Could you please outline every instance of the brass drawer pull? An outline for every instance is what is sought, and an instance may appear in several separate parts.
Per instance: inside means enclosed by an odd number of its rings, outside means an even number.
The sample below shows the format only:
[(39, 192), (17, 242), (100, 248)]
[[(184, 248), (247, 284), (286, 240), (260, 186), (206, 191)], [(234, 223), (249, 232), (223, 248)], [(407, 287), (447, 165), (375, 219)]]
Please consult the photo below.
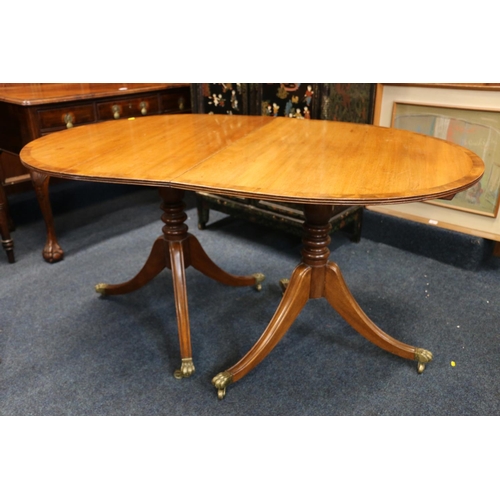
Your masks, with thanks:
[(120, 107), (117, 105), (113, 105), (111, 109), (112, 109), (112, 111), (114, 119), (119, 119), (120, 117)]
[(185, 99), (182, 97), (181, 96), (178, 100), (178, 106), (179, 110), (184, 110), (185, 104)]
[(71, 113), (66, 113), (64, 116), (64, 123), (66, 124), (66, 128), (68, 128), (68, 129), (73, 127), (74, 115)]
[(143, 102), (140, 102), (140, 110), (142, 115), (146, 115), (148, 110), (147, 109), (148, 106), (146, 102), (145, 101), (141, 101)]

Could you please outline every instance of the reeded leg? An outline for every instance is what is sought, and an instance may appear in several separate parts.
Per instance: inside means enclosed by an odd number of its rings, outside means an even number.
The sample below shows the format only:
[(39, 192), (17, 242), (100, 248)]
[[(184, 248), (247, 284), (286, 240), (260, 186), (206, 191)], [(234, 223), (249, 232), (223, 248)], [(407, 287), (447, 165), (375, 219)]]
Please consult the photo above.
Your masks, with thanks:
[(44, 259), (50, 263), (54, 263), (63, 259), (64, 253), (57, 241), (55, 231), (51, 205), (50, 203), (48, 186), (49, 186), (50, 177), (46, 175), (33, 171), (30, 171), (31, 178), (46, 227), (47, 233), (46, 243), (42, 254)]
[(143, 267), (135, 277), (128, 281), (120, 284), (107, 284), (103, 283), (97, 284), (95, 288), (97, 292), (103, 295), (116, 295), (129, 293), (137, 290), (144, 286), (160, 273), (166, 266), (166, 260), (163, 237), (159, 237), (154, 243), (149, 256)]
[(182, 245), (182, 241), (170, 241), (168, 244), (172, 274), (179, 338), (182, 363), (181, 369), (175, 371), (174, 376), (177, 378), (189, 377), (195, 371), (192, 359), (192, 353), (190, 337), (190, 330), (188, 310), (187, 288), (186, 285), (184, 256)]
[(404, 358), (418, 361), (418, 373), (422, 373), (426, 363), (432, 360), (432, 353), (423, 349), (419, 349), (399, 341), (388, 335), (373, 323), (363, 311), (352, 295), (343, 278), (338, 265), (332, 262), (328, 262), (327, 266), (325, 288), (325, 297), (333, 308), (359, 333), (372, 343), (389, 352)]
[(165, 224), (162, 230), (165, 244), (165, 250), (169, 256), (167, 265), (172, 271), (181, 355), (181, 368), (175, 371), (174, 375), (177, 379), (191, 376), (195, 370), (192, 356), (185, 271), (190, 265), (207, 276), (224, 284), (235, 286), (249, 286), (253, 285), (260, 289), (260, 284), (264, 278), (263, 275), (243, 276), (232, 275), (219, 268), (208, 256), (194, 236), (188, 233), (188, 228), (184, 223), (187, 218), (185, 213), (183, 199), (184, 191), (170, 188), (160, 188), (160, 194), (163, 200), (161, 207), (164, 212), (161, 219)]
[(285, 293), (277, 309), (268, 326), (262, 335), (246, 355), (237, 363), (227, 370), (217, 375), (213, 378), (212, 382), (218, 391), (218, 396), (221, 400), (225, 395), (227, 385), (238, 380), (244, 376), (259, 364), (272, 350), (278, 343), (290, 327), (308, 300), (311, 277), (311, 269), (301, 263), (295, 270), (286, 289)]

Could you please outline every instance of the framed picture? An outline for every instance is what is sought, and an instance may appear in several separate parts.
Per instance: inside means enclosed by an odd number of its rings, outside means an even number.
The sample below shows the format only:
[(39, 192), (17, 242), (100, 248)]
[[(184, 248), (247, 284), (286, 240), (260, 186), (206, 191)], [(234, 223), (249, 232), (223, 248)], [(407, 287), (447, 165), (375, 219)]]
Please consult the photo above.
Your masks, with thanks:
[[(368, 206), (369, 210), (387, 214), (430, 225), (441, 227), (500, 242), (500, 219), (498, 187), (500, 183), (498, 168), (497, 147), (493, 144), (500, 122), (500, 84), (475, 83), (465, 84), (401, 83), (379, 84), (376, 91), (373, 125), (388, 127), (409, 127), (413, 130), (453, 140), (457, 142), (468, 140), (467, 147), (483, 158), (485, 162), (486, 170), (481, 182), (479, 195), (473, 191), (456, 197), (451, 201), (439, 200), (432, 202), (425, 202)], [(468, 132), (467, 128), (477, 124), (476, 132)], [(454, 121), (452, 128), (448, 132), (446, 125)], [(488, 152), (484, 151), (489, 136), (492, 141), (487, 145)], [(479, 138), (472, 138), (477, 131)], [(492, 128), (491, 135), (485, 131)], [(427, 114), (434, 115), (430, 117), (420, 116)]]
[(498, 213), (500, 188), (500, 111), (492, 111), (481, 109), (474, 109), (432, 106), (394, 102), (391, 127), (412, 131), (439, 138), (458, 144), (476, 153), (485, 162), (485, 172), (481, 180), (470, 188), (457, 194), (452, 200), (434, 200), (427, 203), (444, 206), (455, 209), (491, 217), (496, 217)]

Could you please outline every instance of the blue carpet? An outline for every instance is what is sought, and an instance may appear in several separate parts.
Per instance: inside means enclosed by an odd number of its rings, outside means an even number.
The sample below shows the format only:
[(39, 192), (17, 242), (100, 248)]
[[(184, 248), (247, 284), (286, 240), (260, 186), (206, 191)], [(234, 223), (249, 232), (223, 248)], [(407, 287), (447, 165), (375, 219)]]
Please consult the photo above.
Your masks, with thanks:
[(216, 263), (233, 274), (265, 273), (263, 289), (224, 287), (189, 267), (187, 274), (192, 340), (196, 372), (192, 378), (177, 381), (172, 375), (180, 363), (171, 278), (168, 269), (141, 290), (124, 296), (101, 298), (93, 291), (96, 282), (116, 283), (130, 279), (142, 266), (156, 237), (161, 234), (160, 200), (155, 189), (70, 182), (53, 187), (52, 198), (58, 239), (66, 254), (64, 261), (49, 266), (40, 256), (45, 238), (44, 224), (32, 194), (11, 196), (11, 214), (17, 225), (14, 237), (16, 264), (9, 264), (0, 254), (0, 415), (162, 415), (166, 416), (213, 415), (310, 415), (321, 416), (500, 415), (500, 294), (500, 261), (491, 256), (491, 242), (366, 212), (361, 241), (357, 245), (338, 233), (332, 238), (331, 259), (338, 263), (355, 298), (372, 320), (389, 334), (401, 341), (433, 351), (434, 359), (420, 376), (415, 363), (384, 352), (357, 334), (324, 300), (310, 301), (275, 350), (251, 373), (228, 388), (226, 398), (220, 402), (210, 381), (214, 375), (235, 363), (258, 339), (281, 299), (279, 280), (290, 275), (300, 258), (300, 238), (212, 212), (209, 228), (200, 232), (192, 195), (187, 196), (189, 226)]

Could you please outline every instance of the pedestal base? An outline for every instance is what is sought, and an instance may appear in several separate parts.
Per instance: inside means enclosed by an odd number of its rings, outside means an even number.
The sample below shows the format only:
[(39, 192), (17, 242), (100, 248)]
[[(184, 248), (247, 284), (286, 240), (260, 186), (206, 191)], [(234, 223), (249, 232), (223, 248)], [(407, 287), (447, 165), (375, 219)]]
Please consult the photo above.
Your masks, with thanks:
[(432, 360), (432, 354), (427, 350), (411, 346), (394, 339), (379, 328), (369, 319), (355, 300), (345, 282), (337, 264), (328, 261), (329, 252), (328, 245), (330, 243), (328, 222), (332, 207), (307, 205), (305, 209), (306, 222), (304, 226), (305, 235), (303, 241), (302, 261), (295, 269), (288, 283), (284, 286), (285, 292), (277, 310), (263, 334), (246, 355), (232, 367), (220, 373), (213, 378), (212, 382), (218, 392), (219, 400), (225, 396), (227, 386), (239, 380), (259, 364), (271, 352), (293, 323), (308, 300), (323, 297), (354, 329), (368, 340), (383, 349), (401, 357), (417, 361), (417, 372), (422, 373), (427, 363)]
[(191, 344), (185, 269), (191, 265), (201, 273), (223, 284), (234, 286), (253, 286), (260, 291), (264, 275), (259, 273), (246, 276), (238, 276), (227, 273), (215, 264), (205, 252), (196, 237), (189, 233), (187, 226), (183, 223), (187, 218), (182, 200), (184, 195), (184, 191), (168, 188), (160, 188), (160, 194), (163, 200), (161, 207), (164, 212), (162, 220), (165, 224), (163, 228), (163, 236), (158, 237), (154, 243), (148, 259), (138, 274), (128, 281), (118, 284), (96, 284), (96, 291), (103, 295), (116, 295), (129, 293), (139, 289), (144, 286), (159, 274), (165, 268), (172, 270), (172, 276), (180, 346), (181, 366), (173, 375), (179, 379), (191, 376), (195, 370), (193, 360)]

